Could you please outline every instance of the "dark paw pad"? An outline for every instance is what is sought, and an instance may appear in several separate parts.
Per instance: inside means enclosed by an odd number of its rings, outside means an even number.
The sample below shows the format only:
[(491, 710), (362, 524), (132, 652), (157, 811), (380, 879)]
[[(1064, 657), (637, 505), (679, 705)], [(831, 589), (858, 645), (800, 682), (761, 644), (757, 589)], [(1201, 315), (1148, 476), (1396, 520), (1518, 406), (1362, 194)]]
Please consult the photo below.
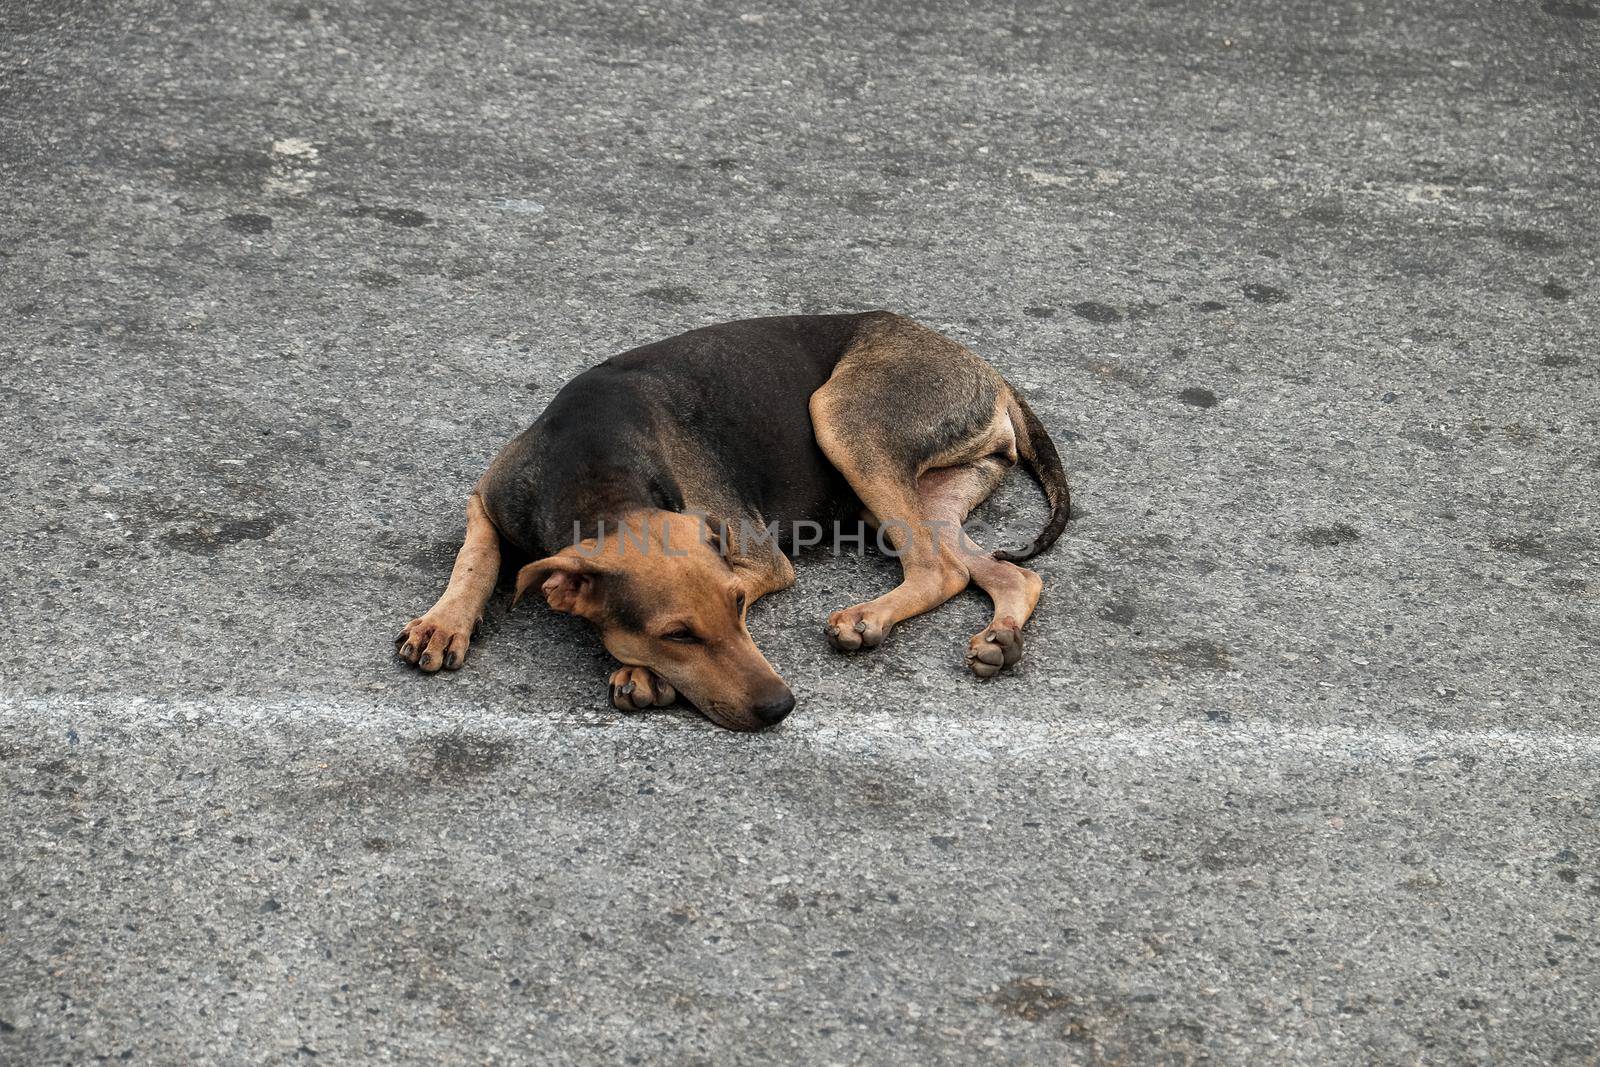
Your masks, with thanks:
[(972, 672), (982, 678), (992, 677), (1020, 660), (1023, 654), (1023, 641), (1021, 630), (1008, 618), (1003, 624), (993, 625), (971, 639), (967, 656), (967, 665)]
[(887, 629), (877, 620), (856, 608), (836, 612), (831, 616), (825, 632), (832, 646), (838, 651), (851, 652), (872, 649), (883, 643)]

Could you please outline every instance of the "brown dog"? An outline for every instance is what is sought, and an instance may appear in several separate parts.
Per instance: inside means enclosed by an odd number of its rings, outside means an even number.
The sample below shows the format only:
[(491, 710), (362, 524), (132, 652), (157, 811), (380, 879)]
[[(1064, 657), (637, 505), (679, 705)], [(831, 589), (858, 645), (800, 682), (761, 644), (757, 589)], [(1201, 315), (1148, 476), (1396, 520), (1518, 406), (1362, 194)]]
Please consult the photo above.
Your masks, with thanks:
[[(988, 678), (1022, 657), (1022, 627), (1037, 604), (1040, 576), (1015, 564), (1052, 545), (1068, 520), (1068, 486), (1055, 446), (1024, 400), (998, 373), (963, 346), (898, 314), (878, 313), (753, 319), (704, 328), (622, 354), (579, 376), (562, 389), (533, 425), (501, 451), (467, 502), (467, 535), (443, 597), (398, 635), (399, 656), (426, 672), (460, 668), (495, 582), (504, 545), (540, 557), (518, 571), (515, 599), (537, 588), (552, 608), (589, 619), (622, 667), (611, 676), (611, 702), (622, 711), (664, 705), (682, 696), (720, 725), (745, 731), (775, 724), (793, 709), (793, 694), (755, 646), (744, 624), (749, 603), (792, 584), (796, 575), (784, 548), (815, 542), (828, 527), (860, 545), (863, 518), (902, 564), (903, 582), (881, 597), (832, 613), (825, 629), (834, 648), (849, 652), (877, 647), (896, 623), (934, 608), (974, 582), (993, 599), (994, 620), (969, 642), (967, 665)], [(985, 499), (1020, 457), (1039, 480), (1050, 507), (1050, 519), (1033, 544), (1017, 553), (983, 551), (960, 527), (973, 507)]]

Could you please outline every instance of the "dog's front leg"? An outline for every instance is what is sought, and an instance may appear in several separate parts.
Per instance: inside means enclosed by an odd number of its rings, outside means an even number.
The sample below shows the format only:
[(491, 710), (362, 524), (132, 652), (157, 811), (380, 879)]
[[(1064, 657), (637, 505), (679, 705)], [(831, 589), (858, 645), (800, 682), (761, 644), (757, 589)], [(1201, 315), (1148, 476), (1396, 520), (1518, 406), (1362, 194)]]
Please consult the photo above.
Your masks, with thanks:
[(464, 664), (469, 646), (493, 588), (500, 563), (501, 554), (498, 534), (489, 518), (480, 496), (475, 492), (469, 499), (467, 509), (468, 524), (463, 546), (459, 552), (446, 590), (426, 614), (407, 623), (396, 639), (398, 656), (426, 672), (437, 672), (441, 667), (453, 671)]
[(726, 560), (737, 577), (746, 595), (746, 607), (767, 594), (788, 589), (795, 583), (796, 573), (790, 560), (776, 546), (767, 546), (765, 550), (750, 555), (730, 554)]

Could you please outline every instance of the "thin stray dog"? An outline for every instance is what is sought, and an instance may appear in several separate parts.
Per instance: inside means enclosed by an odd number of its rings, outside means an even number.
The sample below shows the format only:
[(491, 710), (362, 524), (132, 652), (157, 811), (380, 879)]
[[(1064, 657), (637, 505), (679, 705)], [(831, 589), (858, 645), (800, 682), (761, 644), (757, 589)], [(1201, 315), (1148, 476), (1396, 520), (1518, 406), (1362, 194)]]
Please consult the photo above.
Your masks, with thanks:
[[(407, 623), (397, 639), (399, 657), (426, 672), (461, 668), (500, 569), (503, 547), (535, 559), (517, 572), (514, 602), (536, 588), (554, 610), (582, 616), (598, 627), (604, 647), (623, 665), (610, 677), (610, 702), (624, 712), (672, 703), (680, 695), (723, 728), (752, 731), (781, 722), (794, 707), (794, 695), (755, 645), (746, 628), (746, 611), (757, 598), (793, 585), (796, 573), (774, 530), (852, 521), (874, 527), (903, 565), (903, 582), (881, 597), (831, 613), (825, 633), (843, 653), (876, 648), (898, 622), (931, 610), (975, 582), (994, 602), (994, 619), (968, 643), (967, 664), (978, 677), (989, 678), (1022, 658), (1022, 627), (1036, 606), (1043, 581), (1018, 563), (1051, 546), (1068, 522), (1069, 488), (1056, 447), (1028, 405), (1000, 374), (962, 345), (901, 315), (873, 313), (759, 318), (711, 326), (625, 352), (576, 377), (555, 396), (539, 418), (500, 452), (467, 500), (467, 531), (445, 592), (426, 614)], [(985, 552), (960, 527), (973, 507), (986, 499), (1020, 457), (1042, 487), (1051, 515), (1033, 544), (1017, 552)]]

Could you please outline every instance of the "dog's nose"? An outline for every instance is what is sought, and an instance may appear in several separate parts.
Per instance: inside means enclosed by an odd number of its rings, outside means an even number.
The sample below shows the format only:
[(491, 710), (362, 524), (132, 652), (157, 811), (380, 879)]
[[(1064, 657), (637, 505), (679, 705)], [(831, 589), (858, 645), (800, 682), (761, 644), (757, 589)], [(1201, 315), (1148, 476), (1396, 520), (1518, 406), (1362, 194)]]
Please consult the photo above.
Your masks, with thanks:
[(795, 706), (795, 699), (792, 693), (785, 693), (781, 698), (758, 706), (754, 708), (754, 715), (766, 726), (773, 726), (785, 719)]

